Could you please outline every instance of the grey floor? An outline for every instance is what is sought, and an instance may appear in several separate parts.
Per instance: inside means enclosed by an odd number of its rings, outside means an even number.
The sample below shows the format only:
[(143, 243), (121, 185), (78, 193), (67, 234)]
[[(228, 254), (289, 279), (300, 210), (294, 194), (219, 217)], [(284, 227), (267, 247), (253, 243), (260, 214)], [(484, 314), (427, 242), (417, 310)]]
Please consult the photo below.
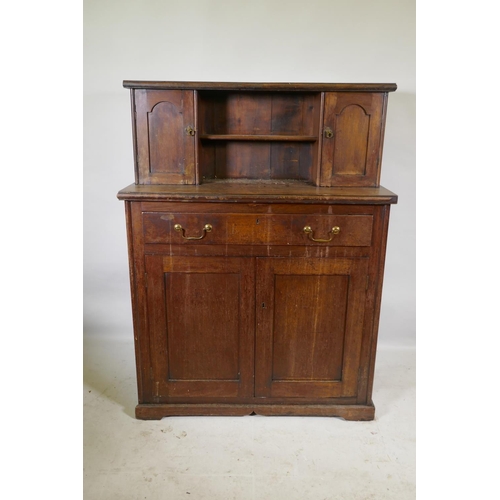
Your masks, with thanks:
[(392, 499), (403, 500), (415, 498), (415, 350), (379, 347), (373, 396), (376, 407), (376, 419), (371, 422), (348, 422), (338, 418), (306, 417), (172, 417), (156, 421), (139, 421), (134, 418), (136, 395), (133, 343), (106, 337), (87, 337), (84, 342), (84, 500), (142, 499), (155, 500), (199, 499), (230, 500), (270, 499), (275, 500), (355, 500)]

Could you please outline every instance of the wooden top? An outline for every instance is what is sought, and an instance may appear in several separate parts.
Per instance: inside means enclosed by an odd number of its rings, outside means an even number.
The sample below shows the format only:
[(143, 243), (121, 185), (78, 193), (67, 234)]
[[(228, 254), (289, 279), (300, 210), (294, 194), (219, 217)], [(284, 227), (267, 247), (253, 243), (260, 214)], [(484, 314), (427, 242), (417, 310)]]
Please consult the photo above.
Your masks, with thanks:
[(121, 190), (116, 197), (121, 200), (146, 201), (181, 201), (270, 203), (317, 203), (340, 204), (397, 204), (397, 195), (383, 187), (317, 187), (294, 181), (274, 181), (234, 182), (214, 181), (198, 185), (139, 185), (133, 184)]
[(151, 81), (136, 81), (126, 80), (122, 83), (125, 88), (144, 89), (153, 89), (160, 90), (165, 89), (226, 90), (277, 91), (315, 91), (354, 92), (394, 92), (397, 88), (396, 83), (289, 83), (285, 82), (279, 83), (247, 83), (225, 82), (173, 82)]

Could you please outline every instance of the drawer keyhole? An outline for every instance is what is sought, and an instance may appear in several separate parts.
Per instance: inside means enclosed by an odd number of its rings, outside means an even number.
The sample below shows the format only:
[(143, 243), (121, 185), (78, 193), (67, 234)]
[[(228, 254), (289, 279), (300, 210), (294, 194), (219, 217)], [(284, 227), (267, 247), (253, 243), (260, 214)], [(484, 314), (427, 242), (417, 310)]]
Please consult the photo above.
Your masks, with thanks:
[(260, 221), (258, 220), (260, 219), (256, 219), (256, 224), (259, 224)]

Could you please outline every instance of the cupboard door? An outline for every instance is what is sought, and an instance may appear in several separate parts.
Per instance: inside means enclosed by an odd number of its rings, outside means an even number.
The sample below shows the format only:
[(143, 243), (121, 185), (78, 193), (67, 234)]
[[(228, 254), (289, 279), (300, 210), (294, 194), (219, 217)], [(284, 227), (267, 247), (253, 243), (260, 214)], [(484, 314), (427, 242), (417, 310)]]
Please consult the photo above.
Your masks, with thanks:
[(164, 90), (158, 91), (136, 90), (135, 96), (137, 147), (137, 163), (139, 184), (195, 184), (195, 151), (194, 92), (185, 90)]
[(257, 262), (256, 397), (284, 397), (321, 398), (350, 397), (356, 395), (367, 278), (367, 259), (302, 259), (258, 258)]
[(254, 260), (249, 258), (201, 257), (176, 257), (160, 255), (146, 255), (147, 295), (153, 387), (152, 402), (160, 402), (172, 397), (244, 397), (253, 396), (255, 287), (254, 282)]
[(386, 94), (380, 93), (349, 93), (325, 92), (321, 165), (321, 186), (378, 186), (382, 148), (383, 129), (385, 117)]

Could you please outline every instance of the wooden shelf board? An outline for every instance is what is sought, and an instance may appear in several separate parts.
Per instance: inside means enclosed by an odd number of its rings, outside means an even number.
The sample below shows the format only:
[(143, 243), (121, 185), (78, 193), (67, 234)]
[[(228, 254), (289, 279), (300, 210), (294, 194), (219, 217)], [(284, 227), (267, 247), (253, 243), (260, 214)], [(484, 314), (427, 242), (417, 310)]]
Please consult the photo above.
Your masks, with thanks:
[(253, 134), (200, 134), (200, 139), (205, 140), (232, 141), (270, 141), (293, 142), (315, 142), (318, 140), (318, 136), (300, 135), (275, 135), (265, 134), (261, 135)]
[(253, 181), (249, 180), (234, 182), (225, 179), (208, 181), (198, 185), (140, 185), (132, 184), (118, 193), (117, 197), (122, 200), (132, 200), (143, 201), (152, 200), (175, 201), (179, 200), (186, 201), (238, 202), (255, 203), (294, 203), (298, 202), (307, 203), (356, 204), (390, 204), (397, 203), (397, 195), (382, 187), (317, 187), (301, 181), (269, 180), (263, 180)]

